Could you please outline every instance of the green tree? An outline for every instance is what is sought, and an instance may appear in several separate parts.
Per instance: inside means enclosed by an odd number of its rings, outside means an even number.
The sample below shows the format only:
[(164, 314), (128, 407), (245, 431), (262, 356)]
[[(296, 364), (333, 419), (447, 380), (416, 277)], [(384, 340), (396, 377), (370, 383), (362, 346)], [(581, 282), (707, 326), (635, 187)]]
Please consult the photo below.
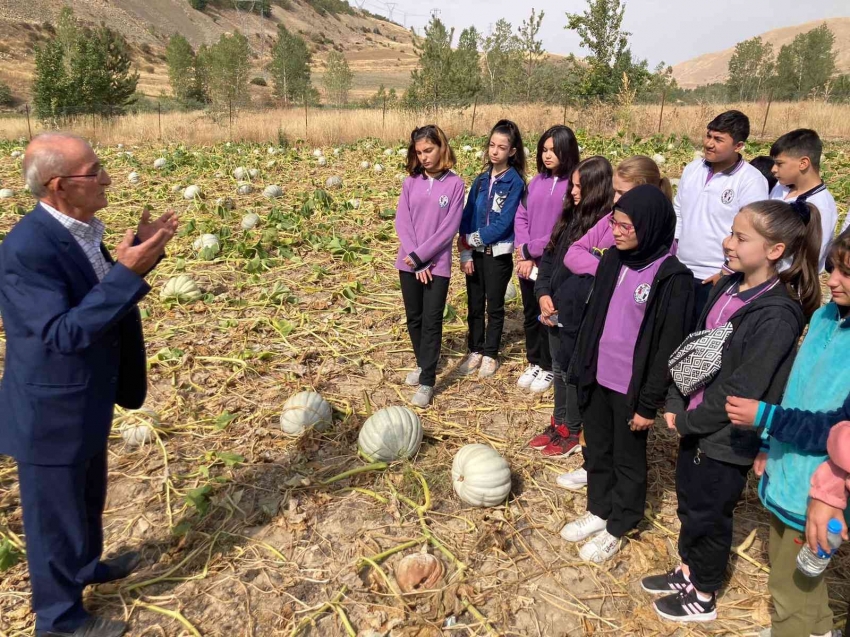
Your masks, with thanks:
[(8, 107), (13, 105), (15, 101), (11, 89), (7, 83), (0, 81), (0, 106)]
[(470, 104), (482, 89), (482, 80), (478, 44), (480, 37), (475, 27), (469, 27), (461, 32), (457, 47), (453, 52), (450, 68), (451, 76), (449, 77), (450, 93), (449, 101), (461, 106)]
[(762, 96), (773, 74), (774, 64), (773, 44), (762, 41), (761, 37), (756, 37), (737, 44), (728, 65), (728, 77), (727, 82), (730, 98), (742, 101), (754, 101)]
[(176, 33), (170, 37), (165, 52), (169, 78), (173, 94), (181, 103), (185, 103), (190, 99), (197, 96), (196, 67), (196, 58), (194, 50), (188, 41), (183, 35)]
[(61, 43), (64, 59), (66, 64), (66, 68), (70, 68), (70, 61), (79, 36), (79, 28), (71, 6), (64, 6), (60, 11), (56, 25), (56, 38)]
[(314, 92), (310, 79), (310, 69), (311, 55), (304, 39), (286, 29), (281, 23), (278, 27), (278, 38), (272, 50), (272, 61), (269, 67), (275, 87), (274, 93), (279, 98), (283, 99), (285, 105), (295, 102), (303, 101), (306, 95)]
[(782, 46), (776, 60), (775, 97), (782, 99), (801, 99), (821, 93), (830, 81), (836, 71), (834, 43), (835, 36), (825, 23), (811, 31), (796, 35), (791, 44)]
[(353, 74), (343, 54), (333, 50), (329, 55), (327, 61), (327, 67), (323, 79), (323, 83), (328, 93), (330, 100), (337, 106), (342, 106), (348, 103), (348, 94), (351, 88), (353, 81)]
[(238, 31), (231, 35), (223, 33), (218, 42), (204, 50), (203, 55), (197, 58), (203, 68), (201, 73), (211, 101), (216, 106), (220, 108), (230, 105), (240, 105), (249, 101), (248, 84), (250, 73), (250, 48), (247, 38)]
[(99, 102), (105, 110), (105, 114), (112, 115), (122, 114), (127, 107), (135, 102), (135, 94), (139, 78), (139, 73), (132, 70), (132, 63), (128, 43), (122, 35), (102, 25), (92, 32), (91, 36), (96, 46), (100, 51), (99, 57), (106, 61), (103, 70), (105, 77), (105, 91), (98, 96)]
[(544, 14), (542, 10), (537, 16), (533, 8), (529, 19), (523, 21), (518, 31), (519, 54), (522, 61), (521, 67), (523, 80), (522, 93), (526, 102), (530, 102), (537, 73), (544, 61), (545, 50), (541, 41), (538, 36)]
[(493, 32), (482, 40), (482, 53), (485, 84), (487, 96), (491, 101), (502, 103), (510, 102), (516, 99), (514, 88), (521, 75), (520, 43), (513, 31), (512, 24), (501, 18), (496, 24)]
[(439, 18), (433, 17), (425, 29), (425, 38), (418, 47), (419, 67), (411, 72), (411, 83), (405, 95), (405, 102), (407, 106), (422, 107), (426, 106), (436, 111), (448, 103), (448, 98), (454, 92), (451, 86), (452, 43), (454, 30), (449, 30)]
[(69, 83), (68, 74), (65, 66), (63, 44), (57, 39), (53, 39), (36, 48), (35, 55), (35, 68), (32, 88), (35, 113), (41, 120), (56, 119), (67, 116), (69, 89)]

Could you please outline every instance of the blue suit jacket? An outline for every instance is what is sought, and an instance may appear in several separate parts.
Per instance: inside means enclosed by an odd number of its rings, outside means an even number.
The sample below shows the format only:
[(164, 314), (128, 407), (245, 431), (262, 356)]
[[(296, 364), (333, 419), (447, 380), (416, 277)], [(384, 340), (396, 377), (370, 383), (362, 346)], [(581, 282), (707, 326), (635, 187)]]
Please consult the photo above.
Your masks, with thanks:
[[(142, 277), (117, 262), (100, 283), (87, 257), (68, 230), (39, 205), (19, 221), (0, 244), (0, 306), (6, 337), (5, 369), (0, 386), (0, 452), (26, 463), (46, 465), (68, 465), (86, 461), (106, 446), (116, 402), (126, 408), (141, 408), (146, 394), (146, 360), (140, 316), (136, 304), (151, 289)], [(108, 251), (101, 245), (104, 255), (111, 261)]]

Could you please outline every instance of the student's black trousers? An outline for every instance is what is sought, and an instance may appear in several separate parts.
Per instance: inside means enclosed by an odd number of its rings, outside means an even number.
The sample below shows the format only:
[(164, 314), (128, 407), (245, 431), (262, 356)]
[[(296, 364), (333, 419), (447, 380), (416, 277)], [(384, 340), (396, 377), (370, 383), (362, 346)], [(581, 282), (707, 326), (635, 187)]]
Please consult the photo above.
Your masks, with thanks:
[(632, 431), (628, 423), (635, 413), (629, 409), (626, 395), (598, 385), (592, 391), (590, 402), (582, 414), (586, 444), (585, 465), (588, 474), (587, 497), (587, 510), (597, 516), (607, 520), (607, 532), (616, 537), (622, 537), (637, 526), (644, 515), (647, 487), (647, 462), (646, 455), (648, 431)]
[(443, 313), (445, 308), (450, 279), (448, 277), (436, 276), (426, 284), (421, 283), (413, 273), (400, 271), (400, 280), (408, 330), (416, 358), (417, 365), (422, 370), (419, 377), (420, 384), (433, 387), (436, 380), (436, 371), (440, 356), (443, 324)]
[(535, 281), (521, 278), (519, 279), (523, 305), (524, 321), (523, 325), (525, 335), (527, 360), (530, 365), (538, 365), (545, 371), (552, 371), (552, 357), (550, 353), (549, 333), (550, 328), (539, 321), (540, 310), (538, 301), (534, 292)]
[(732, 544), (733, 522), (733, 512), (746, 485), (749, 466), (737, 465), (718, 461), (710, 458), (698, 450), (698, 440), (687, 436), (680, 444), (676, 470), (677, 511), (681, 524), (679, 540), (679, 551), (682, 562), (690, 568), (690, 579), (697, 590), (706, 593), (718, 591), (722, 585)]
[[(474, 250), (473, 255), (474, 273), (470, 276), (466, 276), (466, 283), (468, 302), (468, 348), (470, 352), (476, 352), (495, 359), (498, 355), (503, 331), (505, 314), (504, 297), (513, 272), (513, 259), (511, 254), (496, 256)], [(485, 330), (485, 312), (487, 319)]]

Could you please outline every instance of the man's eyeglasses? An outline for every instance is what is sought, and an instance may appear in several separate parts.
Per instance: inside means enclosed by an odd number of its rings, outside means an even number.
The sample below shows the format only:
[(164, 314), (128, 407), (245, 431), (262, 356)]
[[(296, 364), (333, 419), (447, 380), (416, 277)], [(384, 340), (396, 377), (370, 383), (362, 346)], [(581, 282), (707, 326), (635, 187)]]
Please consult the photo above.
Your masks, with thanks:
[(65, 175), (59, 175), (51, 177), (48, 181), (43, 184), (46, 186), (55, 179), (65, 179), (88, 178), (99, 178), (105, 171), (104, 167), (100, 167), (97, 172), (85, 174)]
[(619, 222), (610, 217), (609, 221), (609, 225), (612, 230), (619, 228), (624, 234), (628, 235), (634, 232), (635, 226), (632, 224)]

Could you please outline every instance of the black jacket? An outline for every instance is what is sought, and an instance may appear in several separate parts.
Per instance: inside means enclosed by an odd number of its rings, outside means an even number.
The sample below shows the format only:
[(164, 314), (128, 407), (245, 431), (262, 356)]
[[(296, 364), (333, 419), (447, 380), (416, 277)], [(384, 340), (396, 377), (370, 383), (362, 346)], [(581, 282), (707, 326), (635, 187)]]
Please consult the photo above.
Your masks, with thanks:
[[(644, 317), (635, 346), (632, 372), (627, 398), (629, 409), (646, 418), (655, 418), (658, 410), (663, 404), (671, 380), (668, 368), (668, 360), (673, 351), (683, 340), (690, 330), (694, 296), (693, 275), (676, 257), (671, 256), (665, 260), (654, 278)], [(582, 410), (587, 407), (596, 378), (599, 344), (606, 316), (594, 316), (588, 311), (579, 333), (571, 377), (578, 390), (579, 405)], [(610, 250), (602, 258), (597, 276), (602, 277), (603, 269), (620, 266)]]
[[(695, 410), (687, 411), (687, 400), (673, 383), (668, 393), (665, 410), (676, 414), (676, 427), (681, 436), (697, 438), (699, 447), (707, 456), (719, 461), (741, 465), (751, 465), (760, 448), (760, 435), (754, 430), (734, 427), (729, 420), (725, 409), (726, 397), (733, 396), (754, 399), (779, 405), (796, 353), (796, 346), (805, 326), (805, 320), (800, 303), (791, 299), (784, 285), (777, 285), (738, 310), (730, 319), (733, 325), (733, 332), (725, 345), (720, 372), (705, 389), (702, 403)], [(705, 329), (706, 316), (715, 302), (736, 280), (736, 276), (725, 276), (712, 289), (697, 329)]]

